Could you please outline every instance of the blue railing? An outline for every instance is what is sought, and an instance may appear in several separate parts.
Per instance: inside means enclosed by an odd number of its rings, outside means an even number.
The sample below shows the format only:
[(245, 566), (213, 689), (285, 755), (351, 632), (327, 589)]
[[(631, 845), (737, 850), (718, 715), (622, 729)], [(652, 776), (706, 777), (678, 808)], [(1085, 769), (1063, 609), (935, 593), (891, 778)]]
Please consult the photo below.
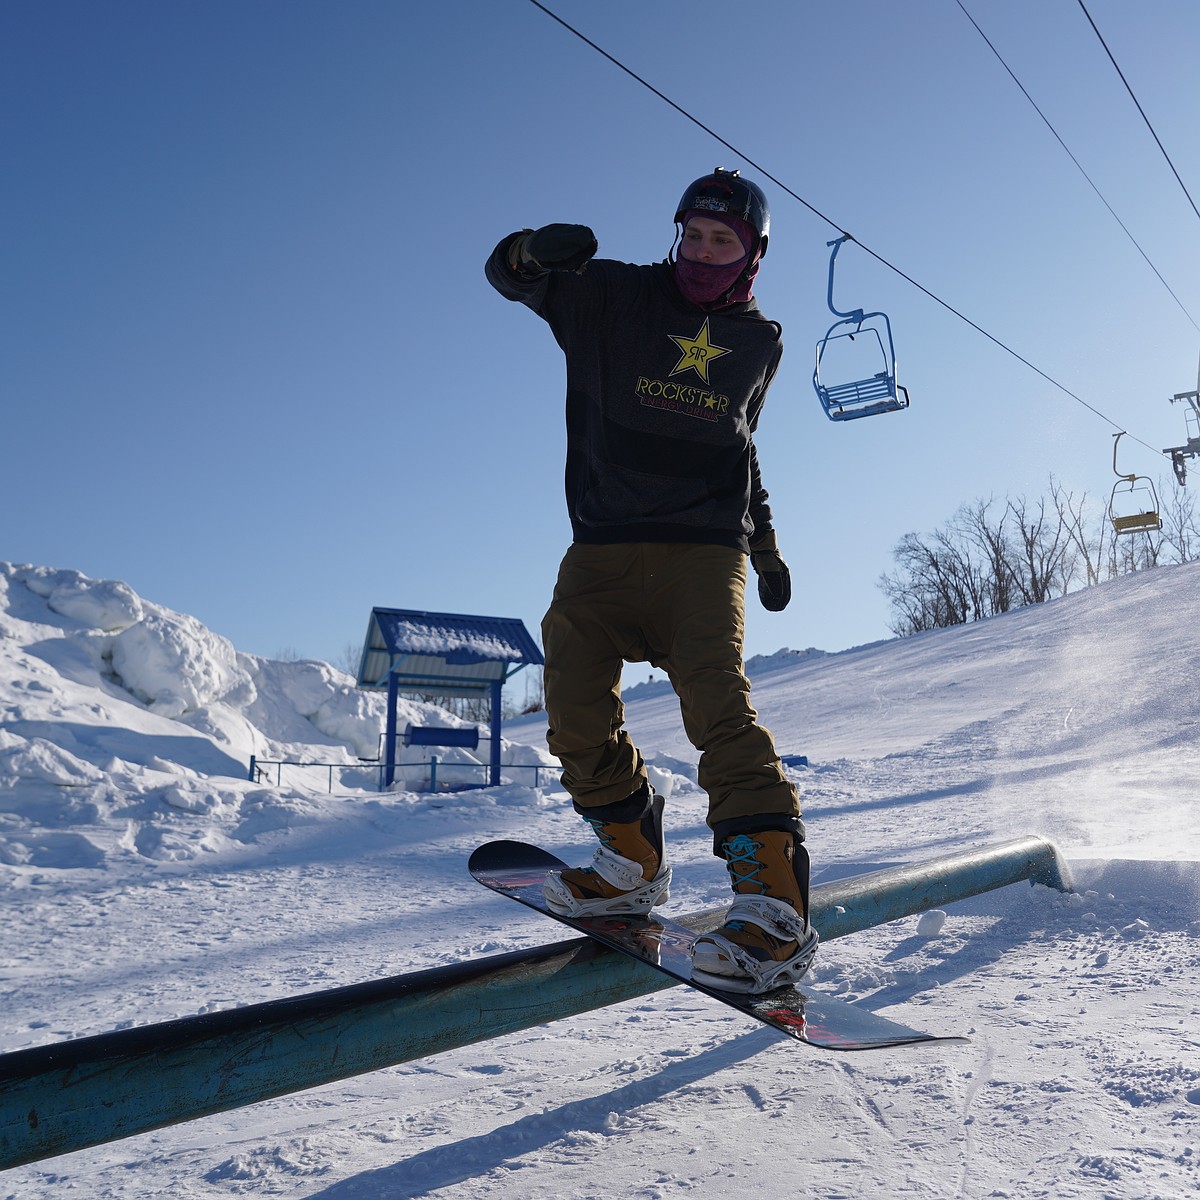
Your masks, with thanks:
[[(0, 1057), (0, 1171), (441, 1053), (646, 995), (675, 982), (635, 960), (581, 938), (333, 989), (14, 1051)], [(912, 863), (812, 887), (810, 915), (824, 942), (1023, 881), (1070, 891), (1070, 871), (1053, 844), (1033, 836), (920, 863)], [(713, 929), (723, 918), (719, 909), (683, 916), (696, 930)]]
[[(274, 768), (275, 786), (282, 787), (282, 768), (287, 767), (327, 770), (327, 791), (333, 792), (334, 771), (368, 772), (375, 776), (377, 790), (383, 791), (386, 763), (376, 760), (361, 760), (357, 763), (328, 763), (291, 760), (266, 760), (251, 755), (248, 778), (253, 782), (270, 782), (272, 772), (267, 768)], [(455, 771), (481, 772), (481, 783), (465, 785), (473, 787), (487, 786), (487, 774), (490, 764), (474, 762), (442, 762), (436, 755), (428, 758), (409, 762), (396, 762), (395, 767), (428, 767), (430, 776), (428, 791), (438, 791), (437, 773), (439, 766)], [(532, 787), (540, 786), (543, 774), (554, 780), (561, 775), (562, 766), (546, 764), (517, 764), (502, 767), (502, 774), (511, 775), (521, 772), (532, 772)]]

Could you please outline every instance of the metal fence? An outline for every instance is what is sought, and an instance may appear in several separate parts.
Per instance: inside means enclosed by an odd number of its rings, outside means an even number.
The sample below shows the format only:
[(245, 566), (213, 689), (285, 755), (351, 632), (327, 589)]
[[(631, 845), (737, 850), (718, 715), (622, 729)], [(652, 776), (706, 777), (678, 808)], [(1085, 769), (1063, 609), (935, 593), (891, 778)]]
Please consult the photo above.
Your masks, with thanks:
[[(282, 787), (283, 768), (301, 768), (307, 771), (326, 771), (327, 792), (334, 791), (334, 771), (338, 772), (339, 786), (365, 786), (361, 784), (347, 784), (343, 773), (360, 773), (372, 779), (375, 790), (383, 792), (386, 764), (376, 760), (360, 760), (356, 763), (328, 763), (291, 760), (267, 760), (251, 755), (248, 778), (253, 782), (266, 783), (274, 782), (275, 787)], [(428, 791), (437, 791), (441, 785), (446, 790), (467, 787), (486, 787), (489, 764), (474, 762), (445, 762), (432, 755), (427, 758), (394, 764), (398, 770), (405, 767), (427, 767), (429, 774)], [(502, 776), (528, 777), (532, 772), (532, 786), (539, 787), (544, 778), (553, 782), (561, 776), (562, 766), (542, 764), (515, 764), (501, 767)], [(439, 766), (444, 771), (480, 773), (480, 783), (438, 783)]]

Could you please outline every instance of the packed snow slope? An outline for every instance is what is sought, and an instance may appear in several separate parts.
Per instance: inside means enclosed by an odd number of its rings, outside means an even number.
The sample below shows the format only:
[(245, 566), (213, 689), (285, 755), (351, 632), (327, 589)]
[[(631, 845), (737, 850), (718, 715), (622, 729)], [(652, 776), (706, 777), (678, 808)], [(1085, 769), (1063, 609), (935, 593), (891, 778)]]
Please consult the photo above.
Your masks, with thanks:
[[(812, 985), (935, 1032), (968, 1034), (970, 1040), (866, 1055), (822, 1054), (782, 1039), (683, 987), (312, 1091), (0, 1173), (0, 1198), (192, 1199), (250, 1195), (362, 1200), (422, 1197), (890, 1197), (1194, 1197), (1200, 1185), (1200, 832), (1195, 795), (1200, 757), (1200, 563), (1145, 572), (986, 622), (832, 654), (783, 652), (751, 664), (754, 700), (783, 753), (809, 756), (796, 770), (818, 881), (1034, 833), (1052, 838), (1071, 862), (1078, 890), (1066, 895), (1023, 884), (822, 946)], [(377, 791), (382, 704), (329, 665), (248, 657), (194, 620), (145, 600), (126, 584), (44, 567), (0, 564), (0, 1052), (331, 987), (558, 940), (558, 928), (473, 884), (464, 867), (472, 847), (496, 836), (531, 839), (581, 861), (592, 847), (553, 775), (539, 716), (506, 724), (501, 786), (431, 793), (419, 764), (390, 793)], [(655, 682), (626, 689), (627, 721), (668, 804), (673, 912), (715, 907), (728, 895), (704, 825), (705, 801), (670, 689)], [(479, 778), (463, 752), (445, 751), (440, 780)], [(458, 724), (436, 707), (411, 704), (400, 722)], [(250, 755), (267, 765), (249, 780)]]

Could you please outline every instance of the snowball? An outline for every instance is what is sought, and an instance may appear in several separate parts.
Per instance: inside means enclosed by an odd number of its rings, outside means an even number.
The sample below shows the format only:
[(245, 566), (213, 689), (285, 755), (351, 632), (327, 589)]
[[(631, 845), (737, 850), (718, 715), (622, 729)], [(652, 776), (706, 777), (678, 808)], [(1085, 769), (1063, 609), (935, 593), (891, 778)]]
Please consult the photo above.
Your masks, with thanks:
[(675, 779), (674, 775), (667, 771), (662, 770), (647, 763), (647, 771), (649, 780), (655, 791), (665, 799), (669, 799), (674, 789)]
[(941, 932), (947, 915), (943, 910), (931, 909), (922, 914), (917, 925), (917, 935), (923, 937), (937, 937)]

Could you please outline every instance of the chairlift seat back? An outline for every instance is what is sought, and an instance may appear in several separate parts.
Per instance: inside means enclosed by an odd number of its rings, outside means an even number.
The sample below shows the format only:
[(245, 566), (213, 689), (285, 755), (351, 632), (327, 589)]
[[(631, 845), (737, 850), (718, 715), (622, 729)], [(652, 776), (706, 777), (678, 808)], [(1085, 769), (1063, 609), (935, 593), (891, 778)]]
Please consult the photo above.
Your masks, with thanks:
[(1144, 531), (1149, 532), (1161, 530), (1162, 526), (1161, 516), (1156, 512), (1146, 512), (1118, 516), (1114, 515), (1111, 519), (1115, 532), (1119, 534), (1132, 533)]
[[(908, 406), (907, 389), (897, 386), (894, 353), (891, 343), (890, 323), (885, 313), (858, 314), (854, 318), (836, 322), (817, 346), (813, 383), (825, 413), (831, 420), (842, 421), (903, 409)], [(866, 335), (873, 335), (875, 350), (857, 355), (859, 364), (866, 360), (883, 368), (870, 375), (846, 382), (830, 383), (821, 378), (822, 364), (827, 350), (841, 339), (855, 340)], [(886, 346), (879, 328), (863, 323), (875, 317), (881, 318), (889, 339)], [(855, 329), (835, 334), (839, 326), (853, 324)]]

